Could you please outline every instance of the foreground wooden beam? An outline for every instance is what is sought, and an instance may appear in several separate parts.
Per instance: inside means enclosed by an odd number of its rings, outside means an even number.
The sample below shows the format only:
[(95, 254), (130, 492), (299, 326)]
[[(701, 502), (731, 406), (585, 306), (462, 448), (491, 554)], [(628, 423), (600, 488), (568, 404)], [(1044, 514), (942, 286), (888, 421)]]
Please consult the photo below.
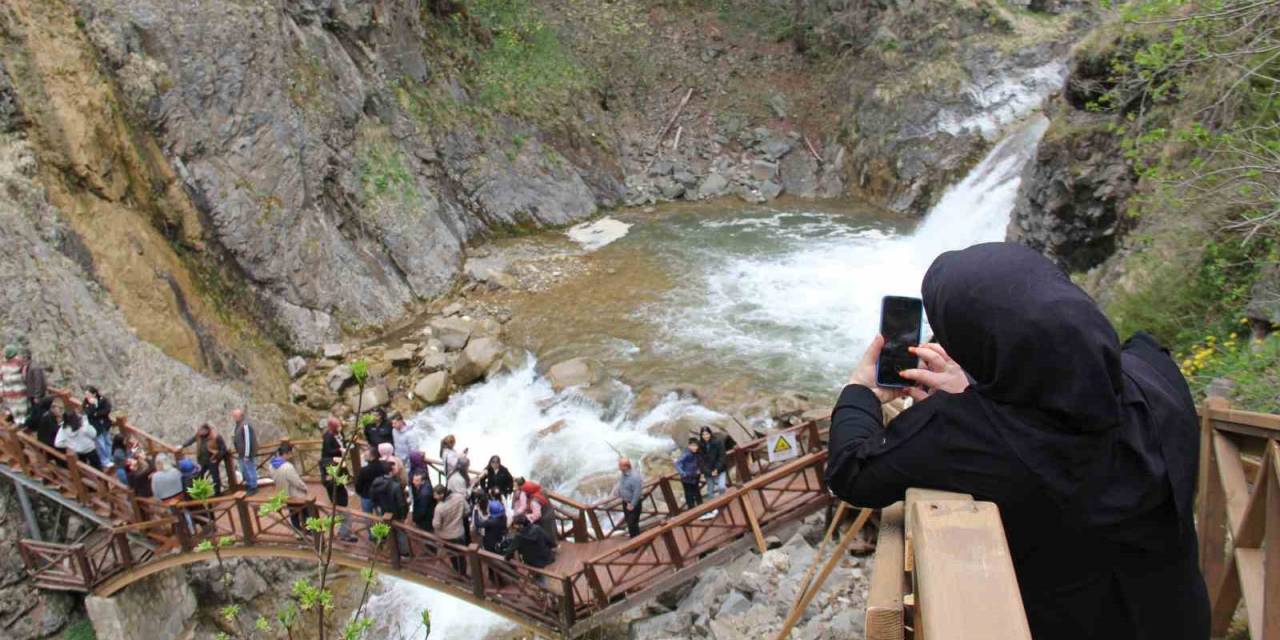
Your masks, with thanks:
[(912, 506), (911, 527), (915, 561), (914, 573), (916, 601), (921, 609), (920, 626), (916, 632), (929, 640), (971, 640), (977, 638), (999, 638), (1003, 640), (1030, 640), (1031, 636), (998, 509), (992, 502), (916, 501)]
[(904, 559), (904, 505), (900, 501), (882, 510), (865, 617), (866, 640), (903, 640), (905, 634), (903, 596), (907, 589)]

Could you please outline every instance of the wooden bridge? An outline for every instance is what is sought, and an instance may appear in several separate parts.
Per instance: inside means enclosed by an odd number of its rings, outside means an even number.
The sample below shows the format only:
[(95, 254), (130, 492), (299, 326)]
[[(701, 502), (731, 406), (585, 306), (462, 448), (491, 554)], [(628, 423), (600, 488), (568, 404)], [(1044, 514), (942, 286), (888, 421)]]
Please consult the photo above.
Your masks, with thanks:
[[(826, 455), (825, 432), (815, 421), (794, 428), (801, 455), (784, 463), (769, 463), (764, 438), (738, 446), (729, 456), (735, 483), (726, 494), (688, 511), (678, 498), (675, 474), (654, 479), (643, 485), (640, 536), (627, 538), (621, 501), (616, 498), (588, 505), (551, 493), (560, 546), (555, 563), (540, 570), (473, 546), (456, 545), (406, 523), (343, 508), (336, 510), (349, 523), (357, 541), (332, 540), (334, 562), (347, 567), (367, 567), (453, 595), (545, 633), (574, 638), (607, 617), (691, 578), (704, 568), (757, 545), (763, 552), (767, 533), (826, 506), (831, 501), (822, 480)], [(98, 532), (68, 545), (24, 539), (19, 546), (30, 575), (41, 588), (110, 595), (143, 578), (174, 567), (216, 559), (202, 542), (218, 545), (221, 557), (281, 557), (313, 560), (320, 541), (317, 534), (299, 535), (290, 525), (288, 511), (260, 513), (260, 505), (270, 501), (269, 490), (250, 498), (233, 485), (229, 494), (214, 499), (170, 504), (136, 495), (114, 477), (82, 463), (73, 455), (45, 446), (25, 430), (0, 427), (0, 472), (18, 483), (71, 507), (102, 525)], [(293, 441), (296, 463), (314, 490), (310, 500), (290, 500), (292, 508), (329, 510), (318, 481), (319, 441)], [(178, 449), (120, 422), (117, 426), (137, 438), (150, 453), (178, 453)], [(370, 542), (370, 528), (385, 520), (394, 531), (380, 547)], [(223, 479), (236, 478), (229, 467)]]
[[(539, 570), (471, 546), (462, 547), (398, 522), (381, 549), (368, 542), (367, 531), (382, 518), (341, 508), (359, 542), (335, 541), (335, 562), (352, 567), (375, 566), (379, 571), (454, 595), (545, 633), (574, 638), (616, 613), (691, 578), (704, 568), (756, 546), (763, 550), (767, 533), (830, 503), (823, 481), (826, 433), (817, 422), (795, 427), (801, 456), (785, 463), (769, 464), (763, 439), (740, 446), (730, 454), (735, 483), (725, 495), (687, 512), (677, 499), (674, 475), (655, 479), (644, 485), (641, 536), (626, 538), (621, 503), (614, 499), (586, 505), (552, 493), (561, 550), (555, 564)], [(172, 567), (214, 560), (214, 552), (197, 550), (201, 542), (226, 538), (234, 543), (219, 550), (223, 557), (290, 557), (313, 560), (317, 539), (296, 536), (285, 513), (259, 513), (267, 497), (247, 497), (239, 491), (208, 501), (168, 505), (132, 494), (114, 479), (36, 441), (25, 431), (0, 427), (0, 473), (102, 523), (103, 529), (69, 545), (23, 540), (20, 547), (29, 572), (40, 587), (110, 595), (147, 576)], [(1030, 639), (998, 509), (966, 495), (912, 489), (903, 502), (883, 510), (866, 615), (868, 640)], [(1280, 639), (1280, 416), (1234, 411), (1219, 399), (1202, 406), (1202, 457), (1198, 512), (1202, 563), (1211, 598), (1213, 637), (1226, 636), (1243, 601), (1243, 625), (1255, 640)], [(316, 482), (319, 442), (295, 442), (301, 472)], [(178, 450), (122, 423), (152, 453)], [(315, 508), (322, 498), (294, 501), (296, 507)], [(717, 509), (715, 518), (700, 517)]]

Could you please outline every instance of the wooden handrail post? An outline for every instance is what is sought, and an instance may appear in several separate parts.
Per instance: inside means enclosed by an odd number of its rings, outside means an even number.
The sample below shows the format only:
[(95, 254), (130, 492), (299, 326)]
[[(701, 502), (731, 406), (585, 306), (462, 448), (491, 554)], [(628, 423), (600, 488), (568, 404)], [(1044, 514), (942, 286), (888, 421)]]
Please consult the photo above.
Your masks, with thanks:
[(475, 596), (483, 599), (485, 590), (484, 581), (479, 551), (479, 545), (473, 543), (467, 547), (467, 565), (471, 574), (472, 587), (472, 591)]
[(241, 537), (245, 545), (253, 545), (256, 539), (256, 533), (254, 530), (254, 523), (252, 511), (244, 494), (240, 493), (236, 497), (235, 503), (240, 522), (241, 532)]
[(662, 538), (672, 562), (678, 570), (684, 567), (684, 559), (680, 552), (678, 544), (671, 529), (668, 529), (662, 532)]
[(585, 562), (583, 566), (583, 571), (592, 592), (597, 600), (594, 608), (599, 609), (603, 608), (609, 604), (609, 599), (598, 576), (597, 569), (593, 563), (589, 562)]
[(749, 498), (748, 492), (739, 492), (738, 498), (750, 525), (759, 550), (762, 555), (769, 549), (753, 507)]
[(575, 541), (581, 543), (585, 543), (591, 540), (587, 528), (585, 512), (579, 511), (573, 520), (573, 532)]
[(1201, 420), (1201, 436), (1198, 496), (1198, 518), (1200, 550), (1200, 562), (1205, 580), (1211, 591), (1217, 587), (1225, 570), (1224, 554), (1226, 517), (1225, 498), (1214, 452), (1214, 438), (1213, 417), (1215, 412), (1227, 408), (1227, 400), (1223, 398), (1207, 398), (1203, 405)]
[(392, 522), (390, 513), (382, 515), (382, 521), (387, 523), (391, 528), (388, 538), (390, 553), (390, 564), (394, 570), (399, 570), (401, 566), (401, 551), (399, 543), (399, 536), (396, 530), (394, 521)]
[(91, 590), (95, 582), (92, 565), (89, 560), (85, 549), (82, 544), (75, 544), (72, 549), (72, 558), (78, 571), (83, 577), (86, 590)]
[(88, 495), (79, 466), (80, 462), (78, 456), (69, 449), (63, 450), (63, 457), (67, 466), (72, 487), (71, 488), (77, 500), (83, 504), (88, 502)]
[(115, 547), (116, 553), (122, 565), (126, 568), (131, 568), (135, 562), (130, 548), (127, 534), (122, 531), (117, 531), (112, 534), (112, 543)]
[(593, 507), (585, 511), (595, 535), (598, 539), (603, 539), (605, 535), (600, 522), (596, 509)]
[(741, 447), (736, 447), (733, 453), (735, 460), (735, 465), (737, 469), (739, 477), (739, 483), (745, 483), (751, 480), (752, 476), (749, 459), (750, 453)]
[(575, 622), (575, 605), (572, 579), (568, 577), (561, 578), (562, 597), (561, 608), (561, 629), (563, 637), (571, 637), (571, 630)]
[(663, 495), (664, 500), (668, 509), (668, 514), (678, 514), (681, 510), (680, 503), (677, 501), (670, 477), (663, 477), (659, 484), (659, 487)]
[(821, 446), (820, 439), (820, 432), (816, 421), (812, 421), (808, 423), (807, 433), (808, 437), (808, 452), (811, 453), (815, 451), (820, 450)]
[(193, 537), (193, 533), (188, 526), (183, 507), (171, 506), (169, 509), (171, 514), (174, 518), (174, 529), (178, 539), (180, 547), (185, 551), (189, 552), (194, 548)]
[(223, 466), (224, 490), (229, 493), (233, 493), (240, 490), (241, 484), (236, 475), (236, 469), (235, 456), (228, 451), (224, 451), (221, 463)]

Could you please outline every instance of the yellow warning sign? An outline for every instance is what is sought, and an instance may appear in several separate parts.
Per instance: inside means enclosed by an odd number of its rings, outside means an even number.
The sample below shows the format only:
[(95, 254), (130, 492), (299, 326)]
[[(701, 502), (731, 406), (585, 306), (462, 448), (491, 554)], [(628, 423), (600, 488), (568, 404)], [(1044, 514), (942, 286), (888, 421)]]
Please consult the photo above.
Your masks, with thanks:
[(768, 456), (770, 461), (773, 462), (792, 459), (798, 456), (799, 452), (795, 433), (789, 432), (770, 435), (768, 441)]

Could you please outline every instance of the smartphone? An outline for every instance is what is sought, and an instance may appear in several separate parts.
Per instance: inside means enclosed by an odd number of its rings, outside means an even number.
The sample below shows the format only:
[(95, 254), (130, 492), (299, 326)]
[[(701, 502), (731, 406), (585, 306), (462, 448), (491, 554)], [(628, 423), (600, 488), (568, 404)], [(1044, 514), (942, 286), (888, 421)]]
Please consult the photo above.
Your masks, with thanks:
[(878, 359), (876, 379), (879, 386), (890, 388), (906, 388), (914, 384), (898, 375), (900, 371), (916, 367), (919, 359), (908, 349), (919, 345), (922, 337), (923, 313), (923, 302), (917, 298), (893, 296), (885, 296), (882, 302), (880, 332), (886, 341)]

